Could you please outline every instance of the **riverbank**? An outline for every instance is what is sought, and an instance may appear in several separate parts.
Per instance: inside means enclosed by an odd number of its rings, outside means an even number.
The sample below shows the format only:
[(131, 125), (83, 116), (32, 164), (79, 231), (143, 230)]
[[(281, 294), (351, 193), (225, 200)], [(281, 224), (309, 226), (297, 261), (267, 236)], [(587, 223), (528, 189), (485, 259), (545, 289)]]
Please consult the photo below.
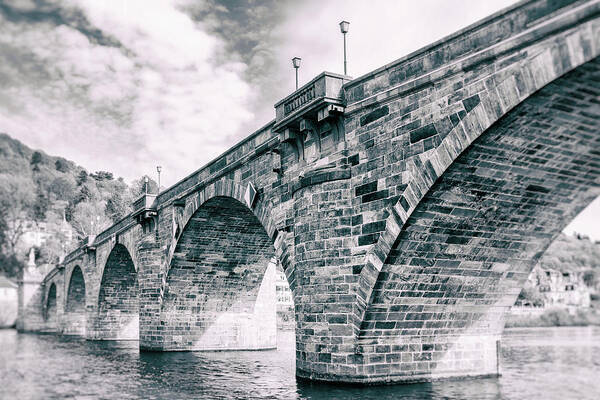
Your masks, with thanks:
[(541, 314), (535, 315), (508, 315), (506, 321), (505, 328), (524, 327), (550, 327), (573, 326), (600, 326), (600, 313), (594, 308), (578, 310), (575, 314), (570, 314), (567, 310), (559, 308), (550, 308), (545, 310)]

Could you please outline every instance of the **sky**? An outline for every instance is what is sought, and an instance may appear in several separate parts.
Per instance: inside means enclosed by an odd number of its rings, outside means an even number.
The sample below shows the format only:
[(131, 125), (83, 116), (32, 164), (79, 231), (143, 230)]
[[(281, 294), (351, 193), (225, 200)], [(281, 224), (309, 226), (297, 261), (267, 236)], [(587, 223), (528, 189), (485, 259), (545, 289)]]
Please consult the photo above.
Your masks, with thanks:
[[(249, 0), (245, 1), (185, 0), (0, 0), (0, 129), (31, 147), (72, 160), (90, 171), (107, 170), (130, 181), (145, 174), (156, 175), (156, 165), (162, 165), (161, 182), (168, 187), (196, 170), (274, 118), (274, 104), (294, 90), (295, 80), (291, 57), (301, 57), (300, 86), (323, 71), (343, 72), (343, 44), (338, 22), (349, 20), (348, 47), (348, 75), (358, 77), (422, 47), (514, 3), (510, 0), (412, 1), (373, 0), (309, 0), (303, 1)], [(600, 218), (600, 204), (597, 200), (593, 216)], [(595, 234), (600, 239), (600, 226)]]

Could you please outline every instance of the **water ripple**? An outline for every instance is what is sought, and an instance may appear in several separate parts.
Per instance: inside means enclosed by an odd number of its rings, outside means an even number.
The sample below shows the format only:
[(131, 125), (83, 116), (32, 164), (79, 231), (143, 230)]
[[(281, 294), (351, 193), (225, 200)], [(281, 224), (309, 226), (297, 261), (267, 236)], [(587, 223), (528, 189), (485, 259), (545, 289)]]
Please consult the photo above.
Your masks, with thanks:
[(507, 330), (502, 341), (502, 377), (495, 379), (479, 379), (455, 381), (443, 381), (424, 384), (372, 387), (365, 388), (297, 382), (294, 373), (294, 347), (293, 332), (283, 332), (278, 350), (255, 352), (222, 352), (204, 353), (194, 352), (140, 353), (135, 342), (94, 342), (78, 339), (39, 335), (20, 335), (10, 330), (0, 331), (0, 399), (7, 399), (295, 399), (415, 399), (522, 399), (526, 398), (565, 399), (600, 399), (600, 328), (542, 328)]

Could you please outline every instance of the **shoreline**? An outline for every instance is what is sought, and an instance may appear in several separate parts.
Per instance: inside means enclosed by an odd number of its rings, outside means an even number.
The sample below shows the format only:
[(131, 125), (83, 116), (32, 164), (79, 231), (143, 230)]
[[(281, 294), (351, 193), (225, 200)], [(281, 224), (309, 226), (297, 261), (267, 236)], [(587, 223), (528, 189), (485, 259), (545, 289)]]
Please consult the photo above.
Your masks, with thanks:
[(580, 309), (573, 313), (569, 313), (566, 309), (560, 308), (549, 308), (538, 314), (520, 315), (512, 315), (509, 313), (506, 318), (505, 329), (512, 328), (525, 328), (529, 327), (533, 328), (548, 327), (573, 327), (600, 326), (600, 314), (596, 308)]

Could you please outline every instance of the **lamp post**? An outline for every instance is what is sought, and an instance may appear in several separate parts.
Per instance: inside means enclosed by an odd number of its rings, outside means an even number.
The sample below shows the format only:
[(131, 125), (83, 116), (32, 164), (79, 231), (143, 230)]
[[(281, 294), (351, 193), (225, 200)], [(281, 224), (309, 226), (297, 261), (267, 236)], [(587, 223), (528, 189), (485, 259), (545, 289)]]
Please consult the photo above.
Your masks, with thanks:
[(161, 181), (160, 176), (162, 168), (160, 165), (156, 167), (158, 175), (158, 193), (160, 193)]
[(293, 58), (292, 59), (293, 67), (295, 68), (296, 82), (296, 91), (298, 88), (298, 70), (300, 66), (301, 58), (299, 57), (295, 57)]
[(347, 69), (346, 48), (346, 33), (348, 32), (350, 23), (346, 21), (341, 21), (339, 24), (342, 35), (343, 33), (344, 51), (344, 75), (348, 74), (347, 73)]
[(147, 196), (148, 192), (148, 185), (149, 181), (148, 176), (144, 176), (144, 192)]

